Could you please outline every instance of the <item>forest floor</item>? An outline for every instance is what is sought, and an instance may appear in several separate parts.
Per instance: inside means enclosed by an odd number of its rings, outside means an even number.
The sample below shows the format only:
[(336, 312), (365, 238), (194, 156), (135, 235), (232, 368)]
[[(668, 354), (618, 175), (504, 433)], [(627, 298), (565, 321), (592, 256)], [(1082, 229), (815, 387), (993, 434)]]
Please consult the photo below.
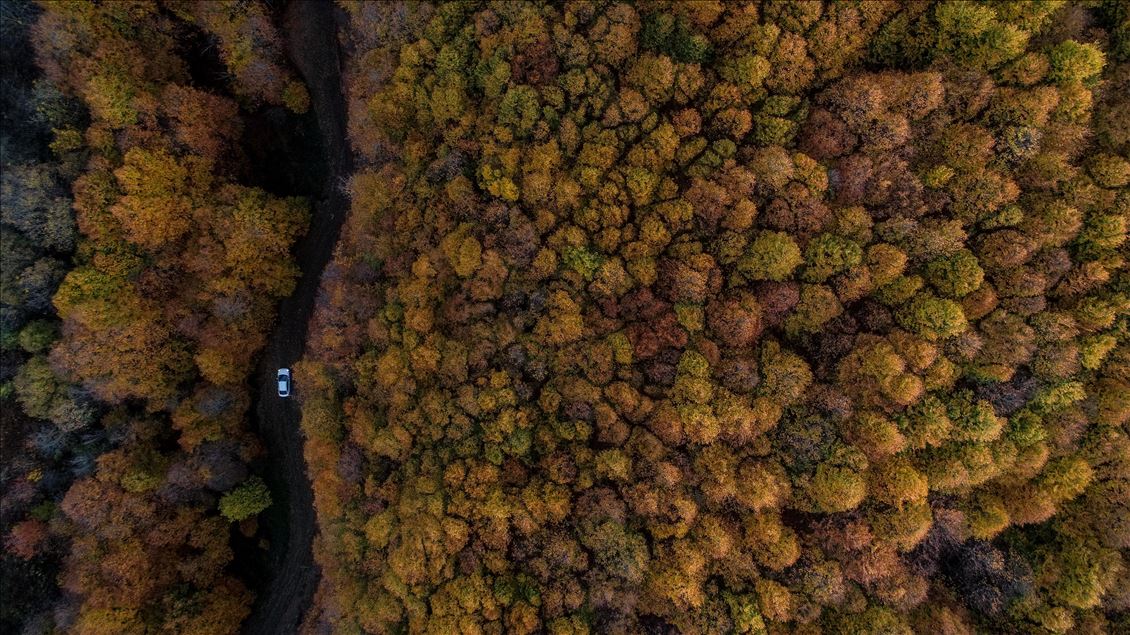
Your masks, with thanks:
[[(318, 572), (311, 552), (316, 520), (311, 486), (304, 459), (299, 405), (294, 398), (283, 399), (276, 396), (275, 370), (290, 366), (301, 357), (323, 269), (329, 261), (348, 210), (349, 199), (339, 184), (352, 173), (352, 158), (346, 135), (346, 106), (342, 87), (336, 9), (332, 2), (291, 1), (284, 12), (284, 28), (288, 56), (306, 81), (322, 142), (322, 159), (325, 163), (323, 194), (314, 205), (309, 232), (296, 244), (295, 255), (302, 274), (294, 292), (280, 303), (276, 326), (261, 357), (255, 377), (255, 415), (258, 433), (268, 452), (263, 472), (275, 502), (262, 519), (269, 542), (266, 566), (267, 580), (243, 629), (250, 635), (282, 635), (296, 632), (317, 587)], [(302, 386), (295, 386), (294, 390), (301, 394)]]

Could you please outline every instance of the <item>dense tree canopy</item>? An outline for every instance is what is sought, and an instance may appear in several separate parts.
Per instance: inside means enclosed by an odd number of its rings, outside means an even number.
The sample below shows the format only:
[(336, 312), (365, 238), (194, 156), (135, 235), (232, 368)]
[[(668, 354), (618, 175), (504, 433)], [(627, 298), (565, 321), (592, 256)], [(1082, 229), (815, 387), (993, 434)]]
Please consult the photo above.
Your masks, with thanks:
[[(1130, 8), (1117, 0), (884, 0), (337, 1), (348, 132), (358, 169), (346, 183), (351, 209), (322, 285), (304, 359), (294, 371), (318, 519), (314, 551), (322, 578), (304, 633), (1125, 633), (1130, 625), (1130, 418)], [(284, 499), (254, 473), (264, 452), (246, 424), (251, 376), (280, 299), (293, 293), (298, 272), (290, 251), (310, 221), (305, 200), (284, 195), (256, 161), (310, 163), (272, 150), (310, 131), (310, 93), (286, 60), (295, 49), (278, 32), (285, 3), (262, 0), (11, 1), (0, 3), (0, 543), (0, 631), (90, 633), (237, 633), (253, 604), (259, 514)]]
[[(4, 438), (3, 508), (5, 605), (9, 605), (8, 571), (47, 587), (55, 577), (65, 591), (54, 610), (42, 610), (58, 593), (47, 593), (4, 614), (4, 631), (26, 624), (29, 632), (124, 633), (232, 633), (250, 611), (252, 595), (232, 567), (231, 522), (250, 519), (271, 504), (269, 494), (247, 466), (261, 449), (243, 422), (250, 400), (246, 382), (280, 298), (290, 293), (298, 273), (289, 250), (308, 222), (304, 200), (278, 197), (246, 184), (241, 117), (266, 103), (305, 111), (306, 90), (286, 65), (270, 13), (263, 3), (62, 2), (4, 4), (5, 99), (16, 111), (3, 125), (2, 236), (3, 240), (2, 311)], [(217, 40), (230, 77), (210, 78), (196, 43)], [(21, 446), (27, 453), (8, 463)], [(22, 415), (6, 414), (17, 403)]]
[(351, 132), (358, 153), (372, 162), (352, 180), (353, 207), (298, 380), (307, 387), (303, 421), (321, 528), (316, 550), (324, 574), (317, 622), (356, 632), (668, 632), (703, 633), (1118, 632), (1125, 628), (1128, 507), (1126, 332), (1126, 136), (1103, 122), (1126, 121), (1125, 12), (1110, 3), (658, 2), (343, 4), (351, 17)]

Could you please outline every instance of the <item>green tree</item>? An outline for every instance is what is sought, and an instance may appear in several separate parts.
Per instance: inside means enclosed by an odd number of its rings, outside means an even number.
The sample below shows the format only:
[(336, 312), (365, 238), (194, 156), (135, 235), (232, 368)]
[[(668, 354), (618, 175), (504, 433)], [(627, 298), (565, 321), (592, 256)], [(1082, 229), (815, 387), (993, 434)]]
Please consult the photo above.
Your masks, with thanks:
[(830, 276), (856, 267), (862, 262), (863, 251), (857, 242), (832, 234), (825, 233), (818, 236), (808, 243), (804, 253), (805, 268), (802, 276), (805, 281), (812, 282), (822, 282)]
[(828, 464), (822, 464), (818, 466), (810, 486), (809, 492), (818, 510), (825, 513), (834, 513), (848, 511), (858, 506), (866, 496), (866, 483), (862, 475), (851, 467)]
[(33, 354), (45, 352), (50, 345), (59, 337), (58, 324), (50, 320), (36, 320), (27, 324), (19, 333), (19, 343), (21, 348), (27, 352)]
[(938, 3), (935, 7), (935, 19), (937, 26), (937, 46), (939, 51), (961, 64), (984, 70), (992, 69), (1024, 53), (1030, 34), (1012, 24), (1003, 23), (998, 20), (996, 11), (991, 5), (965, 0)]
[(896, 313), (900, 325), (930, 341), (946, 339), (962, 333), (967, 327), (967, 321), (960, 305), (952, 300), (938, 298), (925, 294), (918, 294)]
[(265, 483), (258, 476), (253, 476), (240, 485), (226, 493), (220, 500), (219, 507), (221, 514), (226, 518), (233, 521), (241, 521), (255, 516), (269, 507), (272, 503), (271, 495)]
[(929, 282), (944, 296), (952, 298), (960, 298), (965, 296), (980, 287), (984, 280), (984, 274), (975, 255), (967, 249), (962, 249), (953, 254), (933, 260), (926, 266), (926, 276)]
[(511, 87), (504, 95), (499, 105), (498, 121), (502, 124), (508, 126), (520, 137), (527, 135), (537, 122), (540, 114), (537, 91), (533, 87), (522, 85)]
[(1053, 47), (1048, 54), (1050, 65), (1048, 79), (1054, 82), (1062, 84), (1086, 81), (1098, 75), (1102, 72), (1105, 62), (1105, 56), (1101, 49), (1090, 43), (1080, 43), (1073, 40), (1066, 40)]
[(738, 270), (750, 280), (765, 280), (782, 281), (788, 279), (796, 268), (802, 263), (801, 252), (793, 238), (784, 232), (765, 231), (759, 234), (749, 245), (738, 263)]

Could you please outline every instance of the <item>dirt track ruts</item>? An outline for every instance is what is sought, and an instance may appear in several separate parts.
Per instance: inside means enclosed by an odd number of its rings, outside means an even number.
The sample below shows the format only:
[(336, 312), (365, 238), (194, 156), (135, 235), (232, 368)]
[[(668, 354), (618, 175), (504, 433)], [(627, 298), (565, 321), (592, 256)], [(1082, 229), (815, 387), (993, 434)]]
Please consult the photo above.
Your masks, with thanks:
[(267, 561), (268, 581), (260, 591), (252, 613), (243, 625), (247, 635), (282, 635), (296, 632), (311, 602), (319, 576), (311, 551), (316, 525), (313, 495), (304, 460), (299, 406), (295, 399), (279, 399), (275, 387), (276, 368), (292, 366), (302, 355), (322, 272), (330, 259), (348, 208), (348, 198), (339, 185), (352, 171), (352, 160), (346, 135), (346, 108), (342, 86), (336, 7), (329, 0), (292, 0), (285, 9), (283, 22), (287, 54), (307, 84), (321, 139), (325, 176), (322, 197), (313, 206), (309, 232), (296, 244), (295, 255), (302, 274), (294, 292), (279, 304), (276, 326), (257, 366), (253, 409), (258, 433), (268, 452), (263, 474), (272, 492), (274, 504), (263, 517), (270, 543)]

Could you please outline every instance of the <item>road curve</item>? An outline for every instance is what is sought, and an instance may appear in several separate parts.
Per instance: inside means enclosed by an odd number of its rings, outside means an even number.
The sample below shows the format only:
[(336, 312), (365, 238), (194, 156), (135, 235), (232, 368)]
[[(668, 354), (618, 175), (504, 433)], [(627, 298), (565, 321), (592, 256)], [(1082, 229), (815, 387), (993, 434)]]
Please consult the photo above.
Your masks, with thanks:
[(263, 518), (270, 543), (266, 569), (270, 579), (260, 591), (251, 615), (243, 624), (246, 635), (287, 635), (296, 632), (313, 596), (319, 574), (311, 554), (316, 525), (313, 495), (304, 460), (299, 405), (294, 399), (280, 399), (275, 392), (275, 369), (292, 366), (302, 355), (322, 272), (330, 259), (348, 208), (348, 198), (338, 184), (352, 173), (352, 160), (346, 135), (346, 109), (341, 82), (341, 66), (335, 5), (327, 0), (291, 0), (284, 12), (284, 30), (287, 54), (307, 84), (321, 139), (325, 179), (321, 199), (314, 203), (309, 231), (296, 245), (295, 256), (302, 273), (294, 292), (279, 304), (275, 328), (256, 368), (253, 410), (258, 433), (268, 451), (263, 475), (271, 490), (274, 503)]

